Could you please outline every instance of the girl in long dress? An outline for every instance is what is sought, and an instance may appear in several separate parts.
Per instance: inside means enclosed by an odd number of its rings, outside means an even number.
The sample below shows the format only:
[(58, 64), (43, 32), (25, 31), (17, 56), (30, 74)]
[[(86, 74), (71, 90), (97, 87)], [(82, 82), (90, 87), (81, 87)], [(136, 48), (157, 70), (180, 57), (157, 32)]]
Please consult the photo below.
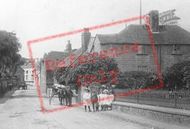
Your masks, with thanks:
[(85, 110), (86, 112), (87, 110), (87, 106), (90, 113), (91, 111), (90, 107), (91, 103), (91, 94), (89, 89), (88, 89), (84, 91), (83, 98), (83, 103)]

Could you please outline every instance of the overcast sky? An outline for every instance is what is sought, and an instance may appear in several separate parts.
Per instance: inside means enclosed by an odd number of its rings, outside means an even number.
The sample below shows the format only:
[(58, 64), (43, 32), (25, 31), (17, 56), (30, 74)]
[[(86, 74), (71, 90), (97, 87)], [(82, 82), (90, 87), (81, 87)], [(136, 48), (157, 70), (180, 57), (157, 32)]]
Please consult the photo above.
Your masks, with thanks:
[[(0, 30), (12, 31), (16, 33), (22, 45), (21, 53), (24, 57), (28, 57), (28, 50), (26, 44), (27, 41), (33, 39), (50, 35), (64, 32), (82, 28), (90, 26), (109, 22), (132, 17), (135, 16), (139, 16), (139, 0), (0, 0)], [(142, 0), (142, 10), (143, 14), (147, 14), (151, 10), (159, 10), (160, 12), (165, 11), (171, 9), (176, 9), (176, 15), (181, 18), (179, 25), (183, 27), (187, 30), (190, 30), (190, 15), (189, 17), (190, 9), (190, 0)], [(40, 44), (37, 44), (32, 47), (33, 51), (34, 57), (42, 57), (44, 53), (54, 50), (59, 51), (64, 51), (67, 40), (71, 40), (73, 48), (78, 48), (81, 46), (80, 39), (80, 34), (78, 34), (74, 36), (65, 37)], [(99, 30), (91, 32), (93, 36), (97, 33), (112, 33), (119, 32), (126, 25), (122, 25), (104, 29)]]

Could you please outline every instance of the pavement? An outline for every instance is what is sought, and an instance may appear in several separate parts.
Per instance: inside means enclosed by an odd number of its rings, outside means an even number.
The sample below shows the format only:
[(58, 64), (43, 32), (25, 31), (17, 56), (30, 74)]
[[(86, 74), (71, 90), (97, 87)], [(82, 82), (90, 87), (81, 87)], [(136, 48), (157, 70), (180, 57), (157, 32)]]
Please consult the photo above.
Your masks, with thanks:
[[(40, 106), (39, 105), (39, 101), (37, 96), (35, 87), (29, 87), (29, 90), (17, 90), (9, 96), (5, 96), (2, 102), (0, 98), (0, 129), (81, 129), (116, 129), (120, 128), (125, 129), (185, 129), (189, 127), (182, 127), (178, 125), (172, 125), (151, 120), (140, 117), (135, 116), (112, 110), (113, 111), (90, 112), (85, 112), (83, 107), (75, 107), (68, 109), (60, 111), (45, 114), (41, 112)], [(52, 105), (48, 105), (48, 98), (44, 98), (44, 102), (46, 106), (50, 106), (47, 108), (54, 108), (60, 106), (56, 98), (52, 101)]]

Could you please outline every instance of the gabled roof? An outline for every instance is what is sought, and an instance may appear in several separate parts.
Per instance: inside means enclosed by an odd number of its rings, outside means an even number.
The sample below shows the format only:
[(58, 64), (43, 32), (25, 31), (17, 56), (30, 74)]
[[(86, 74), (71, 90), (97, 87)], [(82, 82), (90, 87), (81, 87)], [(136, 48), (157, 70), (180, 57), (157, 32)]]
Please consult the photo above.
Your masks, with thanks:
[(26, 58), (25, 61), (25, 63), (20, 67), (23, 69), (27, 69), (30, 68), (28, 69), (32, 68), (32, 65), (30, 59)]
[(49, 60), (58, 60), (63, 59), (69, 54), (65, 52), (56, 51), (53, 51), (49, 52), (49, 53), (44, 55), (44, 59)]
[(87, 52), (90, 52), (94, 44), (95, 38), (96, 37), (91, 37), (88, 45)]
[(20, 67), (24, 68), (22, 69), (32, 68), (32, 64), (30, 63), (26, 63)]
[[(97, 37), (99, 40), (101, 44), (114, 44), (133, 43), (137, 42), (141, 44), (148, 44), (150, 43), (149, 39), (149, 35), (148, 33), (145, 25), (130, 25), (118, 33), (116, 34), (98, 34)], [(160, 32), (153, 33), (154, 40), (156, 44), (166, 44), (170, 43), (181, 44), (190, 44), (190, 33), (182, 28), (176, 25), (167, 25), (163, 26), (160, 26), (159, 31)]]

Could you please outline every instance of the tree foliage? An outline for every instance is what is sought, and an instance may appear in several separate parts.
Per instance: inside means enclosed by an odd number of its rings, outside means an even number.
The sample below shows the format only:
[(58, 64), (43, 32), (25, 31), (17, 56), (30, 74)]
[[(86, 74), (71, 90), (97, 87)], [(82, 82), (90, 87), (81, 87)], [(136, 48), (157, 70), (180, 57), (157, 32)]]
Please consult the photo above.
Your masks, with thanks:
[(16, 71), (18, 65), (20, 65), (21, 61), (21, 57), (18, 53), (21, 46), (20, 47), (20, 43), (19, 43), (15, 33), (3, 31), (0, 31), (0, 77), (5, 76), (12, 76)]
[(184, 62), (180, 62), (176, 64), (175, 64), (169, 68), (168, 68), (164, 74), (164, 80), (167, 88), (174, 89), (180, 89), (187, 88), (188, 83), (190, 78), (190, 61), (182, 61)]
[(101, 84), (110, 83), (114, 83), (113, 80), (117, 78), (117, 74), (118, 70), (117, 64), (114, 59), (107, 57), (104, 59), (98, 56), (97, 55), (94, 59), (93, 57), (93, 62), (92, 60), (88, 62), (81, 64), (80, 65), (77, 61), (75, 64), (75, 67), (67, 67), (59, 68), (56, 72), (56, 78), (59, 83), (65, 84), (66, 82), (71, 83), (73, 83), (80, 86), (82, 83), (86, 83), (89, 84), (95, 82), (97, 82)]
[(142, 71), (132, 71), (128, 72), (120, 73), (119, 78), (119, 85), (116, 86), (119, 88), (124, 88), (135, 89), (149, 87), (160, 83), (159, 82), (157, 75), (153, 73)]
[(15, 33), (3, 31), (0, 31), (0, 95), (2, 95), (8, 91), (9, 90), (11, 90), (15, 85), (16, 87), (16, 82), (14, 81), (17, 81), (15, 77), (14, 76), (16, 73), (18, 66), (22, 65), (24, 62), (24, 60), (18, 52), (21, 47), (21, 46), (17, 38)]

